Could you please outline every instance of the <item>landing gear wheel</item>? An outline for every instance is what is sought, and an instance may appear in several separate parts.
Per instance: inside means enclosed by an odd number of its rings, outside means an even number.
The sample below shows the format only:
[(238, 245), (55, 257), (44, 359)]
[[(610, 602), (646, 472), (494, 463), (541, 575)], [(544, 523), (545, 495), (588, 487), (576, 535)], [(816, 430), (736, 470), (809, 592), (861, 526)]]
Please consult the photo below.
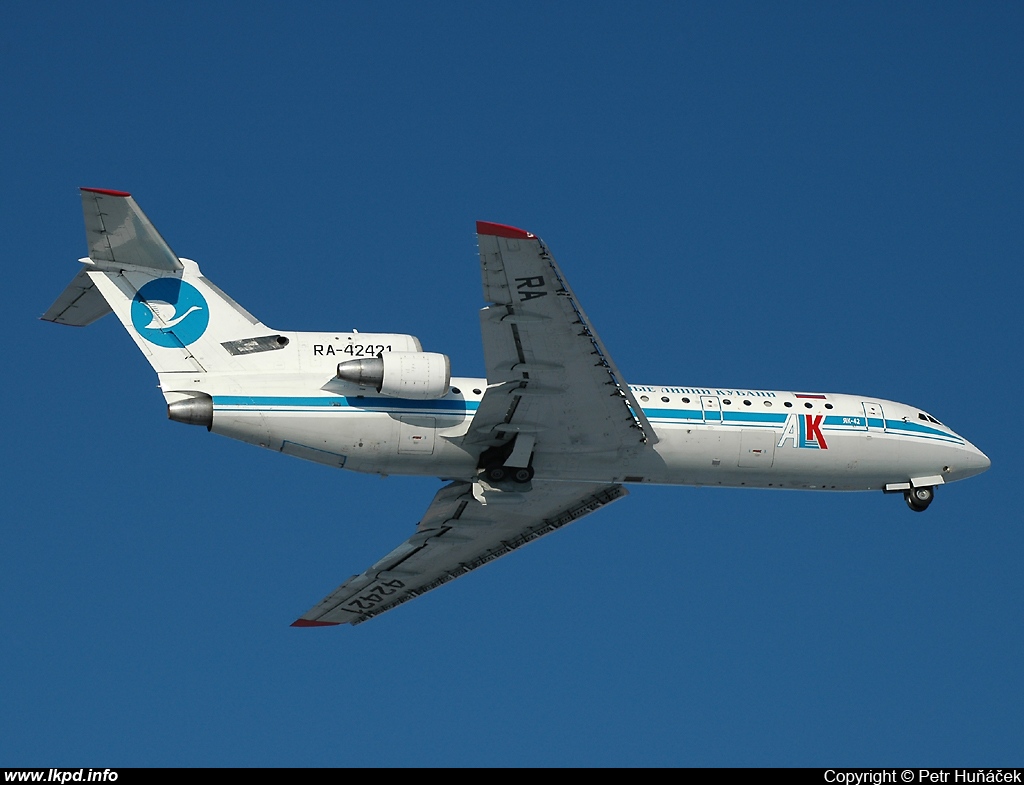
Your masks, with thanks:
[(485, 475), (488, 480), (492, 482), (500, 482), (506, 479), (507, 475), (507, 471), (505, 467), (501, 465), (493, 465), (485, 469)]
[(918, 487), (905, 492), (905, 499), (910, 509), (916, 512), (923, 512), (930, 505), (934, 498), (934, 488), (930, 487)]
[(526, 467), (524, 468), (514, 468), (512, 476), (514, 482), (524, 484), (530, 481), (534, 475), (534, 471), (532, 467)]

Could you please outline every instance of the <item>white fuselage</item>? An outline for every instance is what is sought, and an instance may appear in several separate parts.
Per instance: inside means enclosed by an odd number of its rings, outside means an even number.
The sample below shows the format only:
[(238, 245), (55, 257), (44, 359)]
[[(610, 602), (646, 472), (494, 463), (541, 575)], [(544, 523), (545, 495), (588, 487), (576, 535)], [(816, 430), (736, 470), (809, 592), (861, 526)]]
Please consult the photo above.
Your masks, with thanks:
[(127, 192), (85, 187), (80, 191), (90, 255), (42, 319), (82, 327), (113, 311), (158, 374), (171, 419), (296, 457), (365, 473), (437, 476), (450, 482), (437, 490), (413, 536), (338, 587), (293, 623), (301, 627), (359, 623), (416, 597), (628, 495), (623, 485), (640, 483), (827, 490), (879, 490), (901, 493), (911, 510), (921, 513), (933, 502), (936, 486), (983, 472), (990, 462), (979, 450), (930, 415), (907, 405), (865, 396), (741, 389), (628, 385), (547, 247), (534, 234), (503, 224), (476, 222), (485, 307), (479, 313), (486, 378), (452, 378), (449, 356), (424, 350), (418, 338), (405, 334), (342, 332), (277, 332), (261, 322), (203, 276), (196, 262), (176, 256)]
[[(655, 430), (658, 442), (612, 452), (546, 451), (540, 440), (532, 462), (538, 479), (596, 482), (643, 483), (838, 490), (872, 490), (905, 483), (936, 485), (976, 475), (990, 466), (987, 458), (970, 443), (917, 408), (879, 398), (842, 394), (806, 394), (766, 390), (630, 385), (633, 392)], [(487, 388), (485, 379), (452, 377), (448, 393), (438, 400), (410, 400), (388, 397), (332, 378), (337, 362), (351, 356), (327, 349), (334, 336), (290, 332), (293, 344), (280, 354), (281, 369), (250, 374), (206, 374), (195, 379), (197, 389), (213, 397), (213, 432), (310, 460), (362, 472), (437, 476), (449, 479), (469, 479), (477, 474), (479, 451), (461, 446)], [(182, 389), (180, 374), (160, 374), (164, 390)], [(386, 340), (388, 336), (356, 334), (369, 347)]]

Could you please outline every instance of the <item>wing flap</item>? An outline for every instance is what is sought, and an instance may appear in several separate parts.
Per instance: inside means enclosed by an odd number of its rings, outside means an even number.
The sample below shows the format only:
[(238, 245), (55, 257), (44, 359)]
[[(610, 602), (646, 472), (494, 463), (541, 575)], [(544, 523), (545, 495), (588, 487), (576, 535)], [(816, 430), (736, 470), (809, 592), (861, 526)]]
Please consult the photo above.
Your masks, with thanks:
[(293, 626), (319, 626), (327, 624), (360, 623), (444, 584), (627, 495), (623, 486), (534, 481), (532, 490), (525, 492), (507, 492), (468, 482), (454, 482), (439, 491), (417, 527), (417, 534), (396, 548), (362, 574), (349, 579), (295, 622)]

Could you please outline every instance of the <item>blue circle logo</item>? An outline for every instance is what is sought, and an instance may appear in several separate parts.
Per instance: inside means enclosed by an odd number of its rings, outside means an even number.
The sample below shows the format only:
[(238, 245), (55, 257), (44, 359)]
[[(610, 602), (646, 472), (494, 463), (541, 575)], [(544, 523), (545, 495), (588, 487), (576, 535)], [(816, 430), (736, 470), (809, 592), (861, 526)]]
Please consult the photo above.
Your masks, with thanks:
[(169, 277), (152, 280), (143, 286), (132, 301), (131, 314), (132, 324), (141, 336), (151, 343), (163, 347), (177, 347), (186, 346), (198, 340), (205, 332), (209, 324), (209, 310), (206, 300), (194, 286), (177, 278)]

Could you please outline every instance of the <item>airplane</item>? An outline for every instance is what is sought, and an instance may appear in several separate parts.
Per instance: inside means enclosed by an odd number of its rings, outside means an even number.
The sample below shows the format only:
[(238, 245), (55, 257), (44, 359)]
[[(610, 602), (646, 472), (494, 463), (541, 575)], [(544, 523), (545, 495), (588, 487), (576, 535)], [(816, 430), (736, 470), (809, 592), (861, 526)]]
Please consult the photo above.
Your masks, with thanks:
[(79, 272), (41, 319), (83, 327), (113, 311), (157, 373), (170, 419), (309, 461), (365, 473), (438, 476), (444, 481), (411, 537), (359, 575), (352, 576), (292, 624), (300, 628), (362, 623), (628, 495), (625, 485), (654, 484), (902, 493), (910, 509), (920, 513), (933, 502), (935, 487), (983, 473), (991, 464), (986, 454), (923, 409), (875, 397), (832, 393), (627, 384), (546, 245), (532, 233), (499, 223), (476, 223), (485, 305), (480, 314), (487, 378), (453, 377), (447, 355), (424, 351), (416, 336), (390, 333), (281, 331), (267, 327), (202, 275), (196, 262), (176, 255), (128, 192), (81, 187), (88, 251)]

